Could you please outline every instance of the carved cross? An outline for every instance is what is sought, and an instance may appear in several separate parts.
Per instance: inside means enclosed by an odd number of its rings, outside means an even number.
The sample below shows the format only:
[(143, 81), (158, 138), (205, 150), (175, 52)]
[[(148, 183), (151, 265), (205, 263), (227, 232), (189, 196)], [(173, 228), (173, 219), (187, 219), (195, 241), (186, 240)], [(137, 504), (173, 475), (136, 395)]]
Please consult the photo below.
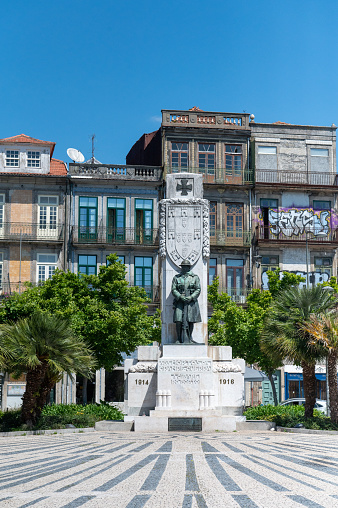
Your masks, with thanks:
[(192, 184), (188, 184), (188, 179), (181, 179), (181, 184), (177, 184), (176, 190), (179, 191), (181, 191), (181, 195), (188, 195), (188, 191), (191, 191), (192, 189)]

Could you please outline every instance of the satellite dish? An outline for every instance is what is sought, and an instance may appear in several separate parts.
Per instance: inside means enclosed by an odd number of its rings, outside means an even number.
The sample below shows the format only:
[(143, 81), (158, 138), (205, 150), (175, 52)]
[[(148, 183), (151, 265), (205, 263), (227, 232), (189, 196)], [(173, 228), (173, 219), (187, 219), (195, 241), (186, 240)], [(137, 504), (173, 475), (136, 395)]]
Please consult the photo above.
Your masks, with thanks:
[(78, 150), (73, 148), (68, 148), (67, 150), (67, 154), (71, 160), (72, 159), (75, 162), (81, 163), (84, 162), (85, 158), (83, 154)]

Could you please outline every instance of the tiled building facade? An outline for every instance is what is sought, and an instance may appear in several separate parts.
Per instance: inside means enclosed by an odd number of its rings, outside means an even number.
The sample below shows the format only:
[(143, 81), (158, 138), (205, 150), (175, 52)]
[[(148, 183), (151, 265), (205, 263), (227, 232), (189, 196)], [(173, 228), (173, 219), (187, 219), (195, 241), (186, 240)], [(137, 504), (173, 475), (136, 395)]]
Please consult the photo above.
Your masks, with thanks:
[[(240, 305), (245, 304), (247, 292), (253, 287), (267, 288), (266, 270), (277, 268), (303, 274), (310, 284), (321, 282), (337, 274), (337, 226), (336, 127), (295, 126), (279, 122), (271, 124), (256, 123), (252, 115), (202, 111), (196, 108), (186, 111), (163, 110), (161, 128), (153, 133), (142, 135), (128, 153), (125, 166), (96, 163), (70, 163), (68, 172), (65, 164), (52, 158), (55, 144), (21, 135), (0, 140), (0, 269), (2, 294), (23, 289), (26, 281), (40, 283), (52, 275), (56, 267), (82, 273), (96, 273), (111, 252), (116, 252), (125, 264), (130, 284), (144, 286), (151, 300), (150, 313), (160, 304), (160, 259), (158, 253), (158, 203), (165, 195), (165, 175), (170, 173), (191, 172), (204, 174), (204, 195), (210, 202), (210, 228), (211, 254), (209, 264), (209, 284), (217, 274), (222, 288)], [(281, 376), (282, 397), (301, 394), (301, 383), (292, 378), (293, 372), (287, 372)], [(103, 380), (110, 375), (101, 371), (97, 375), (93, 397), (99, 400), (108, 396), (109, 387)], [(60, 391), (59, 399), (69, 399), (66, 394), (67, 389), (74, 402), (76, 395), (75, 385)]]

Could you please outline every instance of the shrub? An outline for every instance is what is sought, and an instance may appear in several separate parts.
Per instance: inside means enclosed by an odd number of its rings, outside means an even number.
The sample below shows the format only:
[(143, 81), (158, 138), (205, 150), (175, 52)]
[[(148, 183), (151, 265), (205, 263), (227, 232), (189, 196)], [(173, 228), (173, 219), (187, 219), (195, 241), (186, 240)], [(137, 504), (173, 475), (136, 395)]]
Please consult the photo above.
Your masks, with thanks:
[[(78, 428), (89, 427), (93, 427), (97, 421), (104, 420), (123, 420), (123, 413), (117, 408), (102, 401), (100, 404), (94, 404), (82, 405), (72, 404), (68, 405), (64, 404), (45, 406), (42, 411), (41, 415), (33, 429), (36, 430), (58, 429), (65, 428), (66, 424), (71, 424)], [(18, 410), (10, 410), (0, 414), (0, 432), (6, 432), (16, 430), (27, 430), (27, 426), (21, 424), (21, 409)]]
[(297, 424), (302, 423), (306, 429), (325, 430), (338, 430), (338, 425), (334, 424), (331, 419), (327, 417), (321, 412), (315, 409), (313, 418), (305, 419), (305, 411), (304, 406), (290, 406), (286, 405), (280, 406), (267, 405), (265, 406), (250, 407), (243, 413), (247, 420), (265, 420), (274, 422), (279, 426), (292, 428)]

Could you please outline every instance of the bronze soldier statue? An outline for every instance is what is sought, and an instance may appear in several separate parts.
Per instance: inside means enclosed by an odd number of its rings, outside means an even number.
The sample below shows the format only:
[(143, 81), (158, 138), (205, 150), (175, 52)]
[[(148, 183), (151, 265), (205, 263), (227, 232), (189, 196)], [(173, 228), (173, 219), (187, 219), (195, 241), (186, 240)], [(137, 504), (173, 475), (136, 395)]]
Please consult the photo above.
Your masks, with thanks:
[(188, 260), (183, 260), (181, 264), (181, 270), (180, 274), (174, 276), (172, 283), (172, 293), (174, 297), (174, 317), (173, 321), (176, 323), (177, 339), (177, 343), (186, 343), (184, 344), (195, 343), (192, 339), (193, 326), (195, 322), (201, 322), (201, 318), (198, 301), (197, 300), (201, 290), (200, 281), (199, 277), (190, 271), (191, 265)]

